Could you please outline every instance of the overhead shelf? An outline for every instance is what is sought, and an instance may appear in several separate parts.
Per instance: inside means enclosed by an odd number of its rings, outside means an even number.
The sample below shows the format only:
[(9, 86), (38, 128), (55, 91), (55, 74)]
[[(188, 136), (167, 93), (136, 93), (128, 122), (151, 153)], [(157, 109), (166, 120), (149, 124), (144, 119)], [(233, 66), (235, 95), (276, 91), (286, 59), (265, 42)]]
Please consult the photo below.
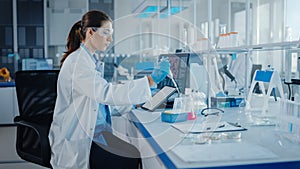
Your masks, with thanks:
[(205, 54), (209, 54), (214, 52), (219, 53), (225, 54), (236, 53), (245, 53), (251, 51), (262, 51), (287, 50), (296, 50), (296, 51), (300, 50), (300, 41), (292, 41), (290, 42), (283, 42), (271, 43), (252, 45), (247, 45), (235, 47), (221, 48), (216, 49), (212, 48), (209, 50), (203, 50), (197, 51), (194, 53)]
[(250, 45), (241, 46), (237, 47), (223, 48), (216, 49), (217, 52), (247, 52), (255, 50), (267, 51), (270, 50), (285, 50), (294, 49), (299, 50), (300, 46), (300, 41), (292, 41), (290, 42), (286, 42), (268, 43), (264, 44)]

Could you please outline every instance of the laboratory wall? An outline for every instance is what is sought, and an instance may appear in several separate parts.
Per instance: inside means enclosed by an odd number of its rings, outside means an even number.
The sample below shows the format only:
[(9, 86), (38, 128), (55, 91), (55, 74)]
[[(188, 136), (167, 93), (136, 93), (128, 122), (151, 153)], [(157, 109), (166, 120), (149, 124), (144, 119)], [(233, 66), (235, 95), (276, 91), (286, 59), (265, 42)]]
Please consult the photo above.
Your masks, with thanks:
[[(13, 4), (18, 4), (22, 2), (43, 3), (42, 9), (44, 17), (43, 24), (37, 26), (37, 33), (43, 34), (44, 38), (32, 38), (36, 41), (42, 44), (39, 48), (45, 47), (41, 55), (37, 52), (31, 52), (38, 57), (54, 59), (54, 68), (58, 68), (60, 59), (65, 49), (66, 39), (70, 28), (87, 10), (96, 8), (103, 9), (113, 17), (114, 23), (114, 41), (110, 53), (119, 54), (141, 54), (141, 56), (154, 56), (160, 53), (173, 53), (178, 49), (187, 49), (196, 42), (205, 38), (209, 40), (209, 44), (216, 49), (221, 31), (224, 27), (226, 34), (233, 31), (238, 33), (238, 42), (236, 47), (241, 47), (265, 44), (279, 43), (298, 40), (300, 32), (300, 26), (297, 15), (300, 4), (299, 0), (134, 0), (108, 0), (104, 1), (90, 0), (14, 0), (11, 1), (4, 0), (5, 4), (9, 4), (11, 9), (15, 8)], [(6, 40), (1, 43), (1, 65), (5, 64), (10, 67), (14, 66), (11, 56), (16, 56), (34, 58), (34, 55), (27, 55), (22, 48), (22, 30), (21, 25), (14, 27), (14, 16), (23, 11), (7, 12), (9, 20), (1, 28), (1, 34)], [(272, 50), (268, 51), (254, 51), (247, 56), (253, 63), (262, 64), (264, 68), (270, 65), (284, 74), (286, 68), (285, 58), (286, 54), (284, 50)], [(150, 17), (138, 17), (140, 11), (136, 10), (141, 6), (146, 7), (147, 5), (157, 6), (160, 11)], [(163, 13), (170, 10), (164, 7), (177, 7), (180, 9), (178, 13), (161, 16)], [(293, 67), (297, 67), (296, 62), (292, 62)], [(31, 29), (31, 25), (25, 27)]]
[[(201, 37), (205, 37), (209, 38), (211, 45), (216, 46), (221, 29), (220, 28), (225, 26), (227, 32), (233, 31), (238, 32), (238, 46), (252, 45), (283, 42), (287, 40), (286, 36), (289, 23), (296, 23), (288, 16), (292, 15), (290, 11), (295, 11), (296, 9), (291, 8), (292, 4), (298, 5), (288, 0), (222, 0), (196, 0), (198, 1), (190, 0), (185, 5), (187, 8), (179, 13), (163, 19), (155, 17), (145, 18), (138, 18), (132, 13), (133, 9), (131, 0), (126, 0), (121, 3), (115, 3), (116, 18), (121, 18), (115, 22), (115, 38), (118, 42), (115, 44), (117, 53), (141, 52), (141, 50), (150, 49), (166, 49), (170, 52), (174, 52), (177, 48), (182, 48), (185, 43), (191, 44)], [(253, 63), (260, 63), (265, 66), (270, 65), (280, 71), (284, 71), (284, 51), (272, 51), (268, 52), (253, 52), (250, 56)], [(158, 32), (164, 35), (171, 35), (171, 39), (160, 36), (156, 36), (154, 32)], [(245, 10), (249, 1), (249, 11)], [(187, 31), (187, 39), (183, 31)], [(211, 9), (208, 8), (211, 3)], [(155, 1), (158, 3), (161, 1)], [(211, 16), (211, 22), (209, 22)]]
[(299, 16), (297, 15), (295, 15), (295, 11), (298, 11), (300, 8), (300, 1), (298, 0), (286, 0), (286, 19), (285, 17), (286, 22), (285, 26), (286, 32), (286, 38), (289, 40), (299, 40), (300, 36), (300, 27)]

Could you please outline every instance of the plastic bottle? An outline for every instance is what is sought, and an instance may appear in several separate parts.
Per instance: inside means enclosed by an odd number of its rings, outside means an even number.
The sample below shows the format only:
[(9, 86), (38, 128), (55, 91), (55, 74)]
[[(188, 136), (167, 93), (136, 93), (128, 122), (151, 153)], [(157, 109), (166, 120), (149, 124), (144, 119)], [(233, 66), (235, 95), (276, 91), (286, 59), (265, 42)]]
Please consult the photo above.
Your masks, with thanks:
[(229, 33), (230, 45), (232, 47), (237, 47), (239, 45), (238, 42), (238, 32), (234, 31), (233, 31)]
[(230, 47), (231, 47), (230, 33), (226, 33), (225, 40), (224, 48), (225, 46), (225, 48)]
[(226, 24), (220, 24), (220, 32), (218, 42), (216, 47), (218, 48), (222, 48), (226, 47), (226, 43), (228, 34), (226, 32)]
[(217, 48), (222, 48), (226, 47), (226, 43), (228, 35), (229, 34), (224, 33), (226, 34), (220, 34), (219, 36), (219, 40), (217, 46)]
[(195, 109), (194, 104), (194, 100), (192, 92), (193, 92), (192, 89), (188, 88), (185, 89), (184, 103), (185, 111), (188, 111), (188, 120), (192, 120), (196, 119), (196, 113), (194, 107)]

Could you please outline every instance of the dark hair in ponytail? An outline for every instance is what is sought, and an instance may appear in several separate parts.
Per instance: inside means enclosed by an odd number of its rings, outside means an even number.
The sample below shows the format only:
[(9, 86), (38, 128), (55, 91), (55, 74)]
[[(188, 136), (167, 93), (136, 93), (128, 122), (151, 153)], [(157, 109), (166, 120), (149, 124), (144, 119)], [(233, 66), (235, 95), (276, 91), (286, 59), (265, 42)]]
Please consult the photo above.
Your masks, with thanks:
[(73, 52), (79, 48), (80, 46), (81, 41), (85, 40), (86, 34), (85, 34), (88, 27), (100, 27), (102, 26), (104, 22), (108, 21), (112, 22), (111, 18), (105, 13), (101, 11), (93, 10), (88, 12), (82, 16), (82, 20), (75, 23), (72, 27), (69, 33), (67, 40), (66, 48), (67, 50), (62, 57), (60, 67), (62, 67), (63, 63), (68, 56)]
[(67, 43), (66, 47), (67, 51), (64, 54), (61, 60), (60, 68), (62, 65), (65, 60), (69, 54), (70, 54), (79, 48), (82, 38), (83, 38), (81, 34), (81, 21), (77, 21), (72, 27), (70, 31), (67, 39)]

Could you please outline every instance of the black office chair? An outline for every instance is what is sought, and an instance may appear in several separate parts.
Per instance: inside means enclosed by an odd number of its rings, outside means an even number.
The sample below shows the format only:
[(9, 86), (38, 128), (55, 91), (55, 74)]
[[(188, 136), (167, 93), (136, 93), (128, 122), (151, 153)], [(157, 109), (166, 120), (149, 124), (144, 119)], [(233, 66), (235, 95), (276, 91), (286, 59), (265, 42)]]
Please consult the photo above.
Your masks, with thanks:
[(15, 117), (14, 121), (17, 127), (16, 149), (17, 153), (21, 158), (25, 160), (45, 167), (52, 168), (50, 164), (51, 151), (48, 136), (49, 131), (53, 116), (54, 109), (57, 93), (57, 81), (59, 70), (34, 70), (32, 71), (20, 71), (16, 72), (15, 77), (16, 90), (19, 109), (20, 115)]

